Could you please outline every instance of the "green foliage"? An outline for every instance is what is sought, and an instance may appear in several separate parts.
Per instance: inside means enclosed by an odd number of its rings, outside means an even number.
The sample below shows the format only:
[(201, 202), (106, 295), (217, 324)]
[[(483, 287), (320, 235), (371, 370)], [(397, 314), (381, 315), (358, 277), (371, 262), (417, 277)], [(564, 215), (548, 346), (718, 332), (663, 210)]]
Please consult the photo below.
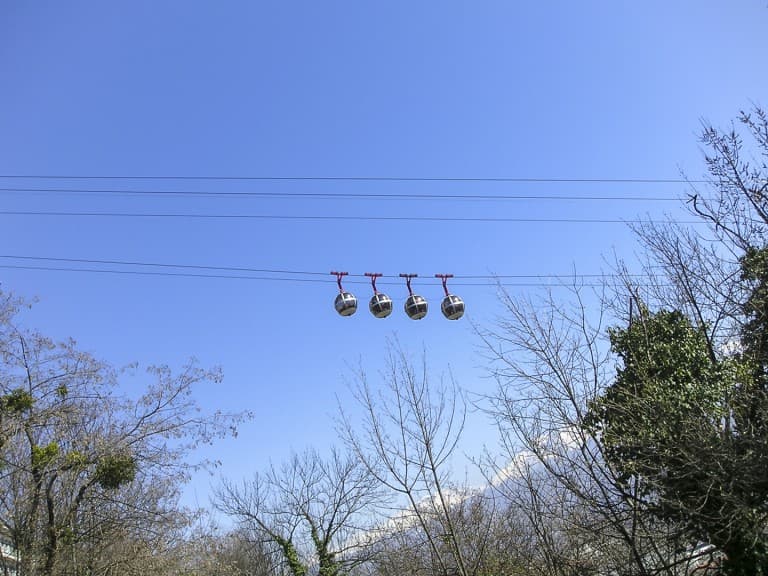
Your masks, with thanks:
[(283, 553), (283, 555), (293, 576), (305, 576), (308, 572), (307, 568), (301, 561), (299, 553), (291, 540), (281, 538), (277, 538), (276, 540)]
[(341, 566), (335, 561), (335, 554), (326, 550), (318, 550), (318, 559), (319, 563), (318, 576), (338, 576), (341, 571)]
[(66, 545), (71, 545), (75, 543), (77, 539), (75, 532), (69, 527), (64, 527), (59, 530), (58, 538), (61, 544)]
[(71, 468), (82, 468), (86, 466), (89, 461), (88, 457), (84, 454), (78, 451), (72, 451), (66, 454), (65, 459), (66, 467)]
[(108, 489), (116, 489), (132, 481), (135, 477), (137, 470), (137, 466), (135, 458), (131, 455), (127, 454), (117, 454), (104, 457), (98, 461), (95, 474), (97, 483), (103, 488)]
[(29, 411), (34, 405), (34, 397), (26, 391), (20, 388), (18, 388), (5, 395), (0, 398), (0, 409), (13, 413), (17, 413), (18, 414)]
[(768, 250), (764, 247), (762, 248), (750, 247), (741, 259), (741, 267), (742, 271), (741, 280), (747, 283), (751, 286), (750, 294), (744, 306), (744, 311), (746, 315), (754, 320), (759, 319), (765, 321), (764, 314), (768, 300), (768, 286), (765, 281), (768, 280)]
[[(612, 348), (621, 361), (613, 384), (592, 405), (583, 425), (601, 441), (606, 459), (626, 487), (634, 486), (646, 511), (660, 518), (680, 523), (697, 539), (715, 544), (728, 555), (724, 567), (727, 574), (768, 574), (768, 542), (765, 519), (768, 514), (768, 429), (765, 424), (768, 413), (762, 393), (765, 367), (761, 362), (762, 335), (746, 334), (742, 340), (743, 351), (730, 357), (718, 357), (712, 349), (703, 330), (678, 311), (663, 311), (652, 314), (643, 309), (639, 319), (627, 327), (609, 331)], [(767, 260), (760, 254), (760, 266), (764, 273)], [(755, 314), (753, 318), (763, 323), (762, 317)]]
[(735, 393), (735, 403), (734, 417), (736, 424), (745, 437), (751, 436), (762, 437), (768, 435), (768, 249), (764, 247), (760, 249), (750, 248), (741, 260), (742, 272), (742, 281), (748, 285), (750, 292), (742, 308), (746, 319), (742, 332), (742, 356), (749, 367), (749, 377), (744, 379), (742, 386)]
[(621, 360), (615, 382), (592, 406), (585, 423), (592, 432), (600, 435), (608, 461), (627, 479), (637, 474), (647, 477), (659, 477), (667, 472), (669, 464), (665, 458), (675, 452), (681, 438), (695, 438), (695, 450), (707, 450), (718, 441), (720, 428), (728, 416), (727, 393), (739, 371), (737, 365), (730, 361), (719, 362), (712, 357), (703, 331), (694, 327), (684, 315), (676, 311), (653, 314), (643, 311), (640, 319), (625, 329), (612, 329), (609, 334), (613, 350)]
[(33, 469), (44, 469), (54, 461), (59, 456), (59, 446), (57, 442), (52, 442), (43, 447), (36, 445), (32, 446), (31, 455), (31, 461)]

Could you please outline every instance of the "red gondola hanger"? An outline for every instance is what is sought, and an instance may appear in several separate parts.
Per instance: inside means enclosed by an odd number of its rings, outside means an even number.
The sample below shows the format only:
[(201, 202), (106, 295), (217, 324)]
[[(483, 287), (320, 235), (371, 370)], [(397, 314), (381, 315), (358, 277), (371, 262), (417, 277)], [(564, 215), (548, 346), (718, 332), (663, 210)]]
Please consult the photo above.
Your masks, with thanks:
[(411, 286), (411, 279), (418, 276), (418, 274), (404, 274), (402, 273), (398, 276), (405, 278), (407, 287), (409, 292), (409, 296), (406, 301), (404, 307), (406, 313), (411, 319), (416, 320), (422, 319), (427, 315), (428, 309), (428, 304), (426, 299), (419, 295), (413, 293)]
[(385, 318), (391, 314), (393, 307), (393, 303), (390, 297), (385, 294), (378, 291), (376, 287), (376, 279), (384, 275), (379, 273), (366, 272), (364, 275), (371, 278), (371, 282), (374, 294), (369, 302), (369, 311), (377, 318)]
[(441, 307), (442, 312), (445, 317), (450, 320), (457, 320), (462, 317), (465, 311), (465, 305), (462, 299), (456, 295), (450, 294), (447, 288), (447, 279), (453, 277), (453, 274), (435, 274), (435, 277), (441, 279), (445, 295), (444, 299), (442, 300)]
[(335, 308), (338, 313), (343, 316), (351, 316), (357, 311), (357, 298), (352, 293), (344, 291), (342, 284), (342, 277), (348, 275), (348, 272), (343, 272), (331, 271), (329, 274), (336, 275), (339, 293), (336, 297), (334, 303)]

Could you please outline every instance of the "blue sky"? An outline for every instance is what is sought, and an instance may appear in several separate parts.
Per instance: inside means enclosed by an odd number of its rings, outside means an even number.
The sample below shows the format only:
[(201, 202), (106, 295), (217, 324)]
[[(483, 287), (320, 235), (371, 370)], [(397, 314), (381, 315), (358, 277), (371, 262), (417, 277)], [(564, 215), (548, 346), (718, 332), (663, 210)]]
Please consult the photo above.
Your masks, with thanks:
[[(31, 2), (0, 0), (0, 211), (232, 215), (625, 220), (644, 215), (681, 217), (677, 203), (657, 200), (447, 199), (382, 198), (378, 195), (590, 196), (676, 198), (688, 190), (680, 183), (448, 181), (433, 178), (652, 179), (700, 178), (704, 171), (697, 137), (703, 118), (721, 127), (754, 102), (766, 104), (767, 7), (764, 1), (406, 2), (85, 1)], [(212, 408), (253, 410), (256, 418), (242, 427), (239, 438), (209, 452), (223, 462), (218, 472), (237, 479), (311, 443), (322, 449), (334, 441), (332, 417), (351, 365), (379, 370), (387, 340), (394, 337), (416, 354), (424, 348), (436, 374), (450, 368), (462, 386), (480, 392), (489, 386), (470, 320), (484, 326), (502, 311), (489, 281), (455, 280), (450, 286), (467, 301), (467, 318), (455, 323), (442, 319), (438, 307), (442, 291), (434, 273), (462, 276), (599, 273), (614, 254), (631, 259), (637, 248), (625, 226), (617, 223), (216, 218), (0, 215), (0, 280), (4, 288), (41, 301), (28, 315), (29, 323), (58, 338), (73, 336), (86, 349), (120, 366), (129, 362), (182, 364), (189, 356), (224, 367), (224, 384), (199, 393), (201, 403)], [(19, 260), (7, 256), (99, 260), (312, 272), (383, 272), (379, 287), (395, 298), (397, 310), (387, 320), (376, 320), (363, 308), (352, 318), (339, 318), (332, 307), (336, 289), (331, 276), (277, 274), (288, 281), (31, 270), (8, 266), (187, 272), (174, 269)], [(396, 277), (401, 272), (421, 273), (413, 287), (431, 301), (431, 313), (419, 323), (406, 319), (401, 308), (407, 289)], [(418, 180), (259, 180), (11, 178), (17, 176), (422, 178)], [(470, 436), (474, 445), (494, 439), (476, 416)], [(372, 290), (357, 277), (347, 284), (365, 305)], [(200, 477), (191, 490), (205, 501), (209, 478)], [(241, 196), (193, 195), (202, 192), (233, 192)], [(531, 286), (509, 288), (523, 294), (541, 289)], [(134, 195), (82, 191), (140, 191)], [(30, 188), (80, 191), (29, 192)]]

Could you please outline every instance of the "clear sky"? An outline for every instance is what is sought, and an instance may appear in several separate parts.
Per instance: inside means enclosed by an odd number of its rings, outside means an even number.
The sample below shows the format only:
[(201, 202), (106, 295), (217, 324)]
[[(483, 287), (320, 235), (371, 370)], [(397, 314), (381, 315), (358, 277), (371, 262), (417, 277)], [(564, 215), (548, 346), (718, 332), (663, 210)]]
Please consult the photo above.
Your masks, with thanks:
[[(83, 347), (119, 366), (130, 362), (182, 364), (189, 356), (224, 368), (225, 380), (218, 388), (199, 391), (201, 403), (212, 408), (253, 410), (256, 418), (242, 427), (239, 438), (209, 452), (223, 462), (218, 473), (237, 479), (310, 444), (323, 448), (335, 440), (332, 420), (337, 396), (346, 399), (344, 378), (358, 362), (374, 374), (393, 335), (414, 354), (425, 348), (435, 373), (451, 368), (461, 385), (475, 392), (489, 387), (471, 322), (486, 326), (501, 310), (491, 281), (460, 276), (598, 274), (614, 253), (630, 259), (637, 249), (625, 225), (609, 221), (681, 215), (676, 203), (652, 198), (678, 198), (688, 189), (680, 183), (578, 182), (556, 180), (612, 180), (701, 178), (704, 172), (697, 136), (703, 118), (721, 127), (754, 102), (768, 105), (768, 7), (764, 0), (723, 1), (441, 2), (133, 0), (129, 2), (0, 0), (0, 281), (4, 289), (40, 299), (27, 322), (56, 337), (73, 336)], [(333, 310), (336, 287), (329, 270), (385, 273), (378, 287), (396, 299), (396, 311), (387, 320), (375, 320), (364, 308), (372, 290), (363, 278), (351, 278), (346, 286), (359, 296), (362, 309), (348, 319)], [(467, 317), (455, 323), (441, 318), (438, 305), (443, 291), (433, 274), (454, 273), (453, 290), (467, 302)], [(407, 291), (396, 275), (402, 272), (419, 272), (413, 288), (431, 301), (431, 313), (418, 323), (407, 319), (401, 309)], [(284, 271), (277, 274), (29, 259), (73, 259)], [(31, 267), (164, 273), (160, 275), (35, 270)], [(470, 436), (475, 443), (494, 440), (478, 419)], [(440, 199), (436, 196), (529, 196), (525, 199)], [(180, 214), (270, 216), (266, 218), (180, 218)], [(191, 490), (206, 501), (209, 478), (199, 477)], [(198, 278), (188, 274), (269, 277), (278, 279)], [(519, 277), (508, 282), (538, 284), (552, 280)], [(107, 216), (115, 213), (176, 215), (172, 217)], [(510, 291), (535, 292), (538, 286), (511, 286)], [(542, 182), (482, 180), (494, 178), (546, 180)], [(575, 200), (585, 196), (620, 198), (609, 200)], [(355, 177), (385, 180), (316, 180)], [(189, 176), (257, 179), (193, 179)]]

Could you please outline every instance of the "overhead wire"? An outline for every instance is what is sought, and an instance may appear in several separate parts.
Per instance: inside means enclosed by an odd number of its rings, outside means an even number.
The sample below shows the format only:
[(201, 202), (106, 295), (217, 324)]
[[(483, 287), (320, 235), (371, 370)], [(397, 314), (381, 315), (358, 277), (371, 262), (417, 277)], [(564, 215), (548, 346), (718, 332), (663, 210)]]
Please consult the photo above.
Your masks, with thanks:
[[(296, 199), (326, 199), (469, 200), (584, 201), (679, 201), (674, 197), (656, 196), (589, 194), (485, 194), (321, 192), (309, 192), (116, 189), (77, 188), (70, 186), (41, 188), (1, 187), (0, 192), (62, 194), (221, 197), (238, 197)], [(430, 216), (379, 216), (328, 214), (323, 215), (151, 212), (36, 210), (0, 210), (0, 216), (208, 219), (291, 220), (337, 221), (460, 222), (615, 224), (665, 223), (696, 224), (700, 221), (660, 220), (629, 218), (597, 218)], [(0, 264), (0, 268), (105, 274), (120, 274), (292, 282), (311, 282), (332, 283), (326, 272), (197, 265), (75, 258), (55, 258), (7, 255), (0, 258), (42, 262), (54, 262), (71, 265), (60, 266), (21, 264)], [(705, 180), (658, 178), (532, 178), (510, 177), (388, 177), (366, 176), (210, 176), (58, 175), (23, 174), (19, 175), (0, 175), (0, 179), (41, 180), (159, 181), (326, 182), (391, 182), (605, 184), (688, 184), (709, 182)], [(571, 285), (574, 279), (581, 279), (580, 286), (600, 286), (583, 282), (590, 278), (609, 278), (613, 275), (593, 274), (541, 274), (517, 275), (457, 275), (455, 285), (464, 286), (542, 286), (551, 287)], [(103, 268), (104, 266), (151, 268), (155, 270)], [(367, 284), (353, 274), (351, 284)], [(95, 266), (99, 268), (73, 267), (74, 263)], [(397, 280), (381, 284), (401, 284)]]
[(174, 264), (150, 262), (115, 260), (107, 260), (76, 258), (46, 257), (21, 255), (0, 255), (1, 259), (8, 259), (76, 263), (97, 264), (172, 268), (218, 271), (261, 273), (273, 274), (306, 275), (318, 275), (327, 276), (328, 274), (324, 272), (300, 271), (294, 271), (282, 269), (268, 269), (237, 267), (213, 266), (202, 265)]
[(118, 212), (28, 211), (5, 210), (0, 212), (0, 216), (84, 217), (195, 219), (263, 220), (303, 220), (326, 221), (379, 221), (446, 222), (551, 223), (600, 224), (641, 224), (650, 222), (662, 224), (683, 224), (687, 225), (702, 224), (700, 220), (678, 220), (602, 218), (578, 218), (484, 217), (402, 216), (317, 215), (241, 214), (206, 214), (202, 213)]
[(40, 193), (62, 195), (68, 194), (83, 195), (124, 196), (168, 196), (244, 198), (248, 197), (263, 198), (298, 199), (316, 198), (321, 199), (391, 199), (400, 200), (404, 199), (425, 200), (519, 200), (586, 201), (679, 201), (679, 198), (666, 196), (582, 195), (549, 194), (545, 195), (521, 194), (459, 194), (395, 193), (305, 192), (205, 191), (175, 190), (131, 190), (109, 189), (51, 188), (34, 188), (0, 187), (0, 192)]
[[(168, 272), (129, 270), (99, 269), (89, 269), (65, 267), (57, 267), (14, 265), (0, 264), (0, 269), (35, 270), (53, 272), (65, 272), (103, 274), (197, 278), (241, 280), (336, 284), (335, 279), (296, 278), (266, 277), (217, 274), (198, 274), (187, 272), (172, 273)], [(453, 282), (451, 286), (470, 287), (490, 287), (494, 286), (513, 287), (544, 287), (559, 288), (572, 287), (574, 283), (516, 282), (462, 282)], [(604, 284), (597, 282), (578, 282), (579, 287), (600, 287)], [(362, 280), (353, 280), (344, 283), (355, 285), (368, 285), (369, 283)], [(394, 286), (402, 284), (394, 281), (385, 281), (378, 284), (380, 285)]]
[[(0, 255), (0, 259), (69, 264), (86, 264), (91, 265), (126, 266), (142, 268), (158, 268), (162, 270), (146, 270), (103, 268), (76, 268), (72, 266), (52, 266), (25, 264), (0, 264), (0, 269), (11, 269), (111, 274), (247, 280), (313, 283), (336, 283), (328, 272), (224, 266), (214, 266), (102, 259), (71, 258), (18, 255)], [(453, 276), (452, 285), (459, 286), (497, 286), (554, 287), (571, 285), (575, 279), (579, 280), (579, 286), (596, 287), (601, 283), (583, 282), (585, 280), (620, 278), (615, 274), (507, 274), (465, 275), (457, 274)], [(365, 274), (348, 274), (346, 284), (369, 284)], [(380, 285), (398, 285), (402, 283), (396, 274), (389, 275), (384, 274)], [(420, 279), (431, 281), (433, 274), (421, 274)], [(643, 274), (636, 274), (629, 277), (640, 279), (649, 277)], [(260, 274), (258, 275), (244, 275), (239, 273)], [(185, 270), (180, 272), (172, 270)]]
[[(110, 188), (101, 189), (64, 187), (27, 188), (0, 186), (0, 192), (31, 193), (64, 195), (79, 194), (108, 196), (129, 195), (148, 197), (168, 196), (173, 197), (256, 198), (345, 200), (349, 199), (443, 201), (490, 201), (511, 200), (568, 202), (573, 201), (605, 202), (612, 201), (655, 202), (679, 201), (678, 197), (605, 194), (471, 194), (376, 192), (234, 191), (133, 189), (129, 190)], [(0, 216), (11, 216), (133, 218), (289, 220), (454, 222), (559, 223), (640, 223), (646, 220), (618, 218), (565, 218), (458, 216), (429, 216), (304, 214), (185, 213), (176, 211), (165, 212), (54, 210), (9, 210), (0, 211)], [(519, 178), (515, 177), (485, 178), (334, 176), (150, 176), (102, 175), (56, 176), (29, 175), (0, 175), (0, 179), (57, 179), (69, 181), (77, 179), (122, 180), (181, 180), (306, 181), (319, 182), (323, 181), (450, 182), (600, 183), (636, 183), (651, 184), (693, 182), (689, 180), (654, 178)], [(695, 222), (679, 222), (690, 225)]]
[(267, 175), (244, 176), (216, 175), (100, 175), (87, 174), (79, 175), (2, 174), (0, 179), (45, 180), (123, 180), (190, 181), (261, 181), (274, 182), (278, 181), (349, 182), (469, 182), (548, 183), (637, 184), (682, 184), (707, 183), (712, 181), (680, 178), (584, 178), (562, 177), (474, 177), (390, 176), (305, 176), (291, 175), (287, 176)]

